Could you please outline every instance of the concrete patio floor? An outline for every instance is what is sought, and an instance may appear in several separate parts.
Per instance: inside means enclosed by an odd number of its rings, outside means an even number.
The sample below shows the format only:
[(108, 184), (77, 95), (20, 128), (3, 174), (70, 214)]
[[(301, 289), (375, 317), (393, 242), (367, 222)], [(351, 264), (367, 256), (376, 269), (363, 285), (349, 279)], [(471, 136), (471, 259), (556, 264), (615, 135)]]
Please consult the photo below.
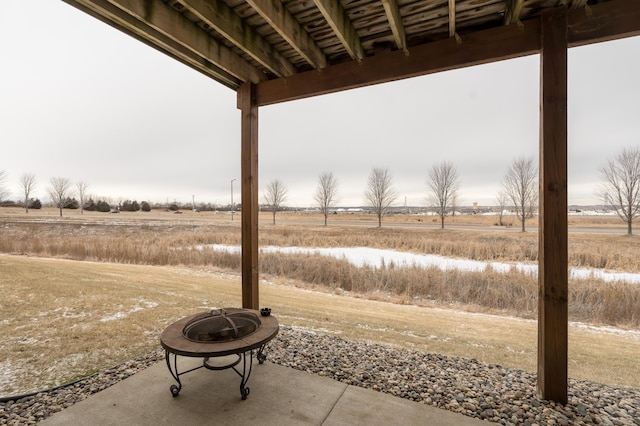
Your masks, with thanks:
[[(247, 400), (241, 400), (239, 388), (240, 378), (233, 370), (213, 371), (202, 369), (180, 376), (183, 386), (179, 396), (172, 398), (169, 388), (175, 382), (163, 361), (116, 384), (42, 421), (43, 426), (83, 424), (81, 425), (241, 425), (245, 424), (272, 425), (434, 425), (443, 426), (488, 424), (483, 421), (378, 392), (349, 385), (323, 377), (272, 364), (267, 361), (261, 365), (254, 363), (253, 371), (247, 385), (251, 389)], [(181, 372), (187, 370), (186, 365), (200, 360), (179, 358)]]

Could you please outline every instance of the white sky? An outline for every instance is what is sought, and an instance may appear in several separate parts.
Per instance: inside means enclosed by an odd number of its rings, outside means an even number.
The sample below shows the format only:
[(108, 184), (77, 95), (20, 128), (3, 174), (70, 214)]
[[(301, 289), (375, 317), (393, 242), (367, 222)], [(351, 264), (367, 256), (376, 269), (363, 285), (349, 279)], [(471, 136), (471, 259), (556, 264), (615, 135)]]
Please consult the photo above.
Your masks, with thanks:
[[(238, 179), (234, 184), (234, 202), (240, 201), (240, 114), (233, 91), (58, 0), (7, 1), (0, 16), (0, 170), (6, 171), (13, 200), (20, 197), (19, 179), (23, 173), (34, 173), (39, 181), (35, 196), (46, 201), (50, 177), (65, 177), (75, 184), (81, 180), (89, 184), (89, 192), (98, 196), (163, 202), (167, 200), (230, 203), (230, 179)], [(363, 205), (367, 178), (373, 166), (391, 169), (399, 204), (426, 205), (428, 169), (444, 160), (455, 163), (461, 179), (461, 204), (494, 204), (501, 180), (515, 157), (538, 154), (539, 56), (518, 59), (261, 108), (259, 114), (260, 193), (276, 177), (289, 189), (288, 206), (311, 206), (319, 173), (332, 171), (341, 184), (341, 205)], [(569, 50), (569, 204), (597, 204), (598, 168), (623, 148), (640, 145), (640, 37)]]

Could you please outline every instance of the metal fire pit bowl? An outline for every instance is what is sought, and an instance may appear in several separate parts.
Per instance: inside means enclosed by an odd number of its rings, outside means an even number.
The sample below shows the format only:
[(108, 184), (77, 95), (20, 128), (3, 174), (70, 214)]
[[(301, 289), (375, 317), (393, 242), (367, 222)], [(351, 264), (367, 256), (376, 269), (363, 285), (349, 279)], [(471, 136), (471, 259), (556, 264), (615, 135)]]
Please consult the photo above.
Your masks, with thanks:
[[(271, 310), (265, 307), (259, 311), (247, 309), (227, 308), (198, 313), (179, 320), (165, 329), (160, 338), (161, 344), (165, 351), (166, 364), (177, 385), (171, 385), (170, 390), (173, 397), (177, 397), (182, 389), (181, 375), (203, 368), (210, 370), (222, 370), (232, 368), (241, 378), (240, 391), (243, 401), (249, 394), (250, 390), (246, 385), (251, 374), (253, 359), (253, 352), (257, 349), (256, 357), (261, 365), (267, 359), (264, 351), (266, 344), (277, 335), (279, 328), (278, 320), (270, 314)], [(180, 372), (177, 361), (179, 356), (203, 358), (203, 365)], [(215, 365), (209, 362), (211, 358), (223, 357), (237, 355), (229, 364)], [(236, 367), (242, 360), (242, 369)]]

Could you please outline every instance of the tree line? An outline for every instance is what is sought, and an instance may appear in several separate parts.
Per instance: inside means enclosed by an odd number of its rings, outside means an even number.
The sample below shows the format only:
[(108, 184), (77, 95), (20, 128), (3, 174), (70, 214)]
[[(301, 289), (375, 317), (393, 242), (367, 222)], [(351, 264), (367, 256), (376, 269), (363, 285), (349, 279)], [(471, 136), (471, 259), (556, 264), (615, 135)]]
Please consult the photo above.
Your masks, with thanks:
[[(604, 204), (615, 211), (619, 218), (627, 224), (627, 234), (632, 234), (633, 220), (640, 215), (640, 150), (637, 146), (624, 149), (598, 169), (601, 181), (600, 191)], [(514, 210), (524, 233), (527, 220), (535, 215), (538, 207), (538, 168), (533, 157), (521, 157), (513, 160), (501, 183), (500, 189), (496, 195), (500, 225), (502, 225), (502, 215), (506, 208)], [(445, 218), (454, 213), (459, 201), (460, 180), (456, 166), (452, 162), (444, 161), (431, 167), (426, 178), (430, 206), (440, 220), (441, 228), (445, 227)], [(75, 208), (81, 210), (110, 211), (112, 207), (104, 200), (94, 201), (88, 194), (88, 184), (80, 181), (74, 185), (66, 178), (52, 177), (47, 189), (52, 202), (60, 211), (60, 217), (64, 208)], [(399, 196), (393, 187), (393, 177), (389, 168), (375, 167), (370, 171), (363, 199), (377, 217), (379, 227)], [(319, 175), (313, 199), (324, 218), (324, 225), (328, 225), (328, 218), (339, 200), (339, 182), (332, 172), (325, 172)], [(264, 207), (272, 212), (272, 222), (276, 223), (276, 213), (283, 208), (289, 192), (281, 180), (275, 178), (267, 186), (263, 197)], [(31, 197), (37, 186), (35, 174), (27, 173), (21, 176), (19, 182), (23, 197), (22, 201), (26, 212), (31, 208), (40, 208), (41, 202)], [(150, 203), (126, 200), (118, 206), (118, 211), (151, 211)], [(6, 171), (0, 169), (0, 204), (9, 196)]]
[[(501, 213), (508, 203), (516, 209), (524, 232), (526, 220), (533, 216), (537, 202), (536, 184), (537, 180), (537, 171), (532, 158), (521, 158), (514, 160), (502, 184), (498, 197)], [(426, 185), (429, 191), (431, 207), (440, 219), (441, 228), (445, 228), (445, 218), (454, 212), (459, 200), (460, 179), (457, 169), (453, 163), (445, 161), (433, 166), (429, 171), (426, 181)], [(397, 193), (393, 187), (393, 176), (389, 168), (375, 167), (371, 171), (367, 180), (367, 187), (364, 194), (365, 203), (377, 217), (378, 227), (382, 227), (383, 219), (391, 210), (398, 197)], [(318, 182), (314, 196), (314, 200), (324, 218), (324, 225), (328, 225), (328, 218), (339, 200), (339, 182), (332, 172), (324, 172), (318, 178)], [(274, 225), (277, 211), (281, 210), (289, 192), (279, 179), (275, 179), (267, 185), (264, 197), (264, 206), (272, 212)]]
[[(77, 182), (74, 186), (69, 179), (58, 177), (52, 177), (47, 188), (47, 192), (54, 206), (59, 209), (61, 217), (63, 214), (63, 209), (79, 209), (82, 214), (85, 210), (89, 211), (108, 212), (113, 211), (112, 205), (104, 199), (95, 199), (87, 194), (89, 186), (86, 182)], [(20, 176), (19, 183), (22, 193), (21, 203), (27, 214), (30, 209), (39, 209), (43, 206), (40, 200), (32, 197), (37, 187), (37, 181), (35, 175), (31, 173), (27, 173)], [(139, 203), (134, 200), (124, 200), (115, 206), (116, 211), (150, 211), (151, 207), (149, 203), (145, 201)], [(7, 176), (5, 170), (0, 170), (0, 203), (4, 202), (8, 197), (9, 193), (6, 186)]]
[[(614, 210), (619, 218), (627, 224), (627, 233), (631, 236), (633, 220), (640, 215), (640, 149), (636, 147), (624, 149), (613, 158), (607, 161), (599, 170), (601, 182), (599, 191), (605, 205)], [(521, 231), (526, 232), (526, 221), (534, 216), (538, 208), (538, 168), (533, 157), (521, 157), (513, 160), (501, 183), (496, 199), (500, 225), (502, 225), (503, 212), (508, 208), (514, 211), (521, 225)], [(440, 220), (441, 228), (444, 229), (446, 217), (455, 213), (459, 198), (460, 181), (457, 169), (453, 163), (444, 161), (430, 168), (425, 182), (427, 187), (431, 207)], [(366, 203), (378, 218), (378, 227), (382, 226), (383, 219), (390, 211), (398, 196), (393, 187), (393, 176), (388, 168), (375, 167), (370, 172), (364, 197)], [(329, 215), (339, 200), (339, 182), (332, 172), (324, 172), (319, 177), (314, 197), (315, 205), (324, 217), (324, 224), (327, 225)], [(274, 225), (276, 218), (276, 212), (280, 210), (287, 197), (287, 189), (279, 179), (274, 179), (267, 186), (263, 201), (272, 213)]]

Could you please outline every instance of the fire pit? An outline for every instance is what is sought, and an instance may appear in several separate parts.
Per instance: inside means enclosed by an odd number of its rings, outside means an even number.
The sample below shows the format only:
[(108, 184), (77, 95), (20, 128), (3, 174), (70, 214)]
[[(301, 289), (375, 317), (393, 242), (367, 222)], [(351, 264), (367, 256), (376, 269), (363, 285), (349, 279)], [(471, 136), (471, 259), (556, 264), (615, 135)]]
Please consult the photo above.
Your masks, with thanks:
[[(167, 366), (177, 385), (171, 385), (170, 390), (173, 397), (178, 397), (182, 387), (180, 376), (199, 369), (217, 370), (232, 369), (241, 377), (240, 391), (243, 401), (249, 394), (250, 390), (246, 385), (251, 374), (254, 350), (257, 349), (256, 357), (261, 365), (266, 358), (264, 351), (267, 342), (277, 335), (279, 328), (278, 321), (272, 316), (269, 308), (258, 310), (228, 308), (226, 309), (217, 309), (188, 316), (172, 324), (163, 331), (160, 338), (161, 344), (164, 349)], [(178, 356), (203, 358), (203, 365), (180, 372), (178, 368)], [(237, 356), (228, 364), (216, 365), (210, 362), (211, 358), (225, 357), (228, 356)], [(242, 369), (236, 367), (242, 360)]]

